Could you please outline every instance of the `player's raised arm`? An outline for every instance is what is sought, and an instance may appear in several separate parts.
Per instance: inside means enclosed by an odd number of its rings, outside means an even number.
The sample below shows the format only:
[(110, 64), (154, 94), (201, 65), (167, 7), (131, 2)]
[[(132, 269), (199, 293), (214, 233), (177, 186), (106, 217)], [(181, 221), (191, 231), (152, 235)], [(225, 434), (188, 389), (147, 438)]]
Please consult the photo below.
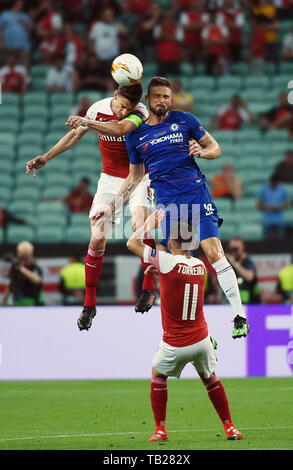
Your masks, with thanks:
[(40, 155), (27, 162), (26, 167), (26, 174), (30, 174), (33, 169), (33, 176), (36, 177), (37, 175), (37, 171), (41, 168), (45, 166), (48, 161), (60, 154), (63, 153), (71, 148), (79, 142), (83, 136), (87, 133), (87, 129), (80, 127), (76, 128), (78, 129), (73, 129), (70, 131), (59, 140), (55, 146), (54, 146), (47, 152), (43, 155)]
[(152, 213), (146, 220), (143, 226), (141, 227), (135, 232), (132, 235), (129, 239), (126, 245), (128, 249), (138, 256), (143, 257), (144, 249), (147, 245), (143, 244), (143, 240), (148, 233), (152, 230), (159, 227), (165, 215), (163, 208)]
[(197, 141), (192, 139), (189, 142), (190, 155), (193, 155), (199, 158), (210, 159), (214, 159), (219, 158), (221, 154), (221, 150), (219, 145), (212, 135), (206, 131), (205, 134), (199, 139)]
[(86, 128), (91, 131), (94, 131), (100, 134), (105, 135), (111, 136), (120, 137), (136, 129), (143, 122), (142, 119), (135, 115), (131, 115), (118, 122), (106, 122), (106, 123), (95, 121), (77, 116), (70, 116), (67, 121), (65, 125), (75, 128), (81, 126)]

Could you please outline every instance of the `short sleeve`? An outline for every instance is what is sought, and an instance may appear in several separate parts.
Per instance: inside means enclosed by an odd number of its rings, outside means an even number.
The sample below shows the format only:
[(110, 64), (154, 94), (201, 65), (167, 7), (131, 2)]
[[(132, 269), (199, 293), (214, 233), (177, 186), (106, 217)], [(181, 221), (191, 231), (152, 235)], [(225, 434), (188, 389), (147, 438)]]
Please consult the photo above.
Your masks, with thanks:
[(127, 151), (129, 158), (130, 163), (133, 164), (138, 164), (142, 162), (140, 156), (136, 150), (135, 147), (134, 143), (135, 139), (132, 133), (128, 133), (127, 135), (126, 133), (126, 143)]
[(147, 263), (151, 264), (157, 268), (161, 273), (165, 274), (171, 271), (177, 263), (177, 261), (175, 257), (171, 254), (166, 252), (145, 246), (144, 251), (144, 262)]
[(206, 132), (199, 120), (194, 116), (190, 113), (187, 112), (183, 114), (185, 114), (188, 120), (190, 127), (190, 133), (191, 137), (198, 141), (199, 140), (204, 136)]

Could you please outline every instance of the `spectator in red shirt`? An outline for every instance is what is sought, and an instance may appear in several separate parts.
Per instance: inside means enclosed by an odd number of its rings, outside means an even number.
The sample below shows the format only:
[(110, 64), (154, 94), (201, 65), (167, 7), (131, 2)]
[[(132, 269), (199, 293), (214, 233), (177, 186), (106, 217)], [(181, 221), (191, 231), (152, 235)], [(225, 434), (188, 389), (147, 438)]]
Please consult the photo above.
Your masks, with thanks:
[(26, 93), (30, 79), (29, 75), (26, 68), (22, 65), (17, 64), (16, 58), (16, 54), (10, 53), (7, 57), (6, 61), (3, 67), (0, 68), (0, 81), (2, 85), (2, 92)]
[(82, 38), (76, 33), (72, 24), (66, 22), (64, 29), (64, 35), (59, 38), (58, 42), (57, 51), (57, 55), (61, 54), (65, 54), (65, 63), (71, 65), (75, 65), (81, 62), (83, 57), (84, 47)]
[(242, 46), (243, 40), (242, 36), (244, 24), (244, 15), (242, 9), (235, 6), (235, 0), (224, 0), (221, 8), (217, 16), (217, 23), (220, 25), (224, 25), (228, 28), (230, 33), (229, 42), (229, 51), (232, 62), (239, 62), (241, 59)]
[(93, 196), (89, 191), (89, 180), (86, 178), (81, 178), (81, 179), (77, 187), (70, 192), (66, 197), (64, 201), (70, 213), (79, 213), (81, 212), (88, 213), (90, 209), (93, 200)]
[(266, 45), (266, 36), (265, 31), (261, 24), (252, 18), (251, 23), (251, 34), (250, 39), (248, 60), (249, 60), (251, 72), (256, 75), (258, 74), (262, 74), (264, 69), (265, 60), (267, 52)]
[(240, 129), (243, 122), (248, 122), (253, 123), (254, 119), (247, 106), (241, 99), (238, 95), (234, 95), (231, 100), (230, 105), (221, 105), (218, 111), (212, 118), (210, 126), (212, 130), (213, 129), (236, 131)]
[(177, 25), (174, 19), (172, 9), (164, 14), (161, 22), (154, 28), (154, 36), (157, 42), (157, 57), (159, 64), (159, 75), (163, 76), (168, 75), (176, 75), (180, 74), (180, 65), (182, 56), (181, 51), (181, 46), (183, 38), (183, 31), (181, 27)]
[(54, 6), (50, 0), (43, 0), (42, 4), (43, 12), (43, 16), (37, 25), (36, 32), (39, 39), (39, 44), (40, 50), (42, 57), (42, 62), (45, 64), (51, 64), (53, 60), (57, 53), (59, 41), (63, 33), (62, 29), (63, 25), (62, 15), (56, 10)]
[(188, 61), (194, 64), (200, 61), (201, 57), (202, 47), (202, 41), (201, 32), (204, 26), (208, 23), (209, 19), (209, 15), (203, 11), (202, 4), (201, 0), (191, 0), (190, 5), (186, 10), (181, 13), (179, 20), (179, 22), (184, 32), (184, 41), (183, 39), (184, 50)]
[(210, 10), (210, 20), (207, 26), (204, 27), (201, 34), (203, 43), (204, 58), (207, 75), (214, 75), (212, 74), (222, 75), (228, 73), (228, 49), (227, 47), (229, 43), (229, 29), (224, 25), (217, 25), (217, 10)]
[(293, 106), (288, 103), (288, 97), (287, 92), (282, 92), (280, 95), (280, 100), (279, 105), (264, 113), (260, 117), (260, 125), (262, 130), (265, 131), (272, 129), (287, 129), (293, 139)]

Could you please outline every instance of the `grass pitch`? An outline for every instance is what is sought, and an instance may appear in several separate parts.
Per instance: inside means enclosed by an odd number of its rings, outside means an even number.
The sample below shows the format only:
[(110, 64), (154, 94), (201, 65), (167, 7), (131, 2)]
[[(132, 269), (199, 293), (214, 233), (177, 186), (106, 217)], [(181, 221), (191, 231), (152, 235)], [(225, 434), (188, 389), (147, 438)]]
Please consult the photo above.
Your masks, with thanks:
[(275, 449), (293, 449), (293, 381), (289, 378), (252, 378), (248, 379), (222, 379), (229, 400), (232, 417), (235, 425), (244, 435), (244, 441), (227, 441), (220, 421), (200, 380), (168, 380), (168, 390), (167, 427), (170, 440), (157, 443), (149, 443), (148, 439), (154, 431), (154, 422), (150, 402), (150, 380), (92, 381), (62, 381), (0, 382), (0, 450), (162, 450)]

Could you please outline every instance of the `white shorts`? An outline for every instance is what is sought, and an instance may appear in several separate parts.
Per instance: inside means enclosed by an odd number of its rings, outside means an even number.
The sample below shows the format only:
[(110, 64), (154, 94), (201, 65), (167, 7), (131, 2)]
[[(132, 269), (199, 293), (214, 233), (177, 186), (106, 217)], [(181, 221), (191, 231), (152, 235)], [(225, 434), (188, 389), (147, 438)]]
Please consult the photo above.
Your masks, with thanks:
[[(117, 195), (125, 180), (126, 179), (112, 176), (102, 172), (97, 187), (97, 191), (94, 197), (92, 205), (89, 214), (89, 218), (93, 217), (97, 211), (103, 208)], [(130, 212), (136, 207), (142, 206), (147, 208), (151, 211), (153, 211), (153, 203), (154, 193), (150, 186), (149, 174), (146, 174), (135, 190), (131, 195), (128, 203)], [(116, 211), (113, 222), (119, 224), (122, 212), (122, 208)]]
[(183, 347), (175, 347), (168, 344), (161, 340), (159, 347), (153, 361), (153, 367), (161, 374), (168, 376), (173, 376), (179, 378), (183, 369), (187, 363), (191, 362), (198, 373), (203, 374), (205, 378), (209, 378), (215, 371), (217, 359), (214, 348), (209, 335), (205, 339), (191, 345)]

